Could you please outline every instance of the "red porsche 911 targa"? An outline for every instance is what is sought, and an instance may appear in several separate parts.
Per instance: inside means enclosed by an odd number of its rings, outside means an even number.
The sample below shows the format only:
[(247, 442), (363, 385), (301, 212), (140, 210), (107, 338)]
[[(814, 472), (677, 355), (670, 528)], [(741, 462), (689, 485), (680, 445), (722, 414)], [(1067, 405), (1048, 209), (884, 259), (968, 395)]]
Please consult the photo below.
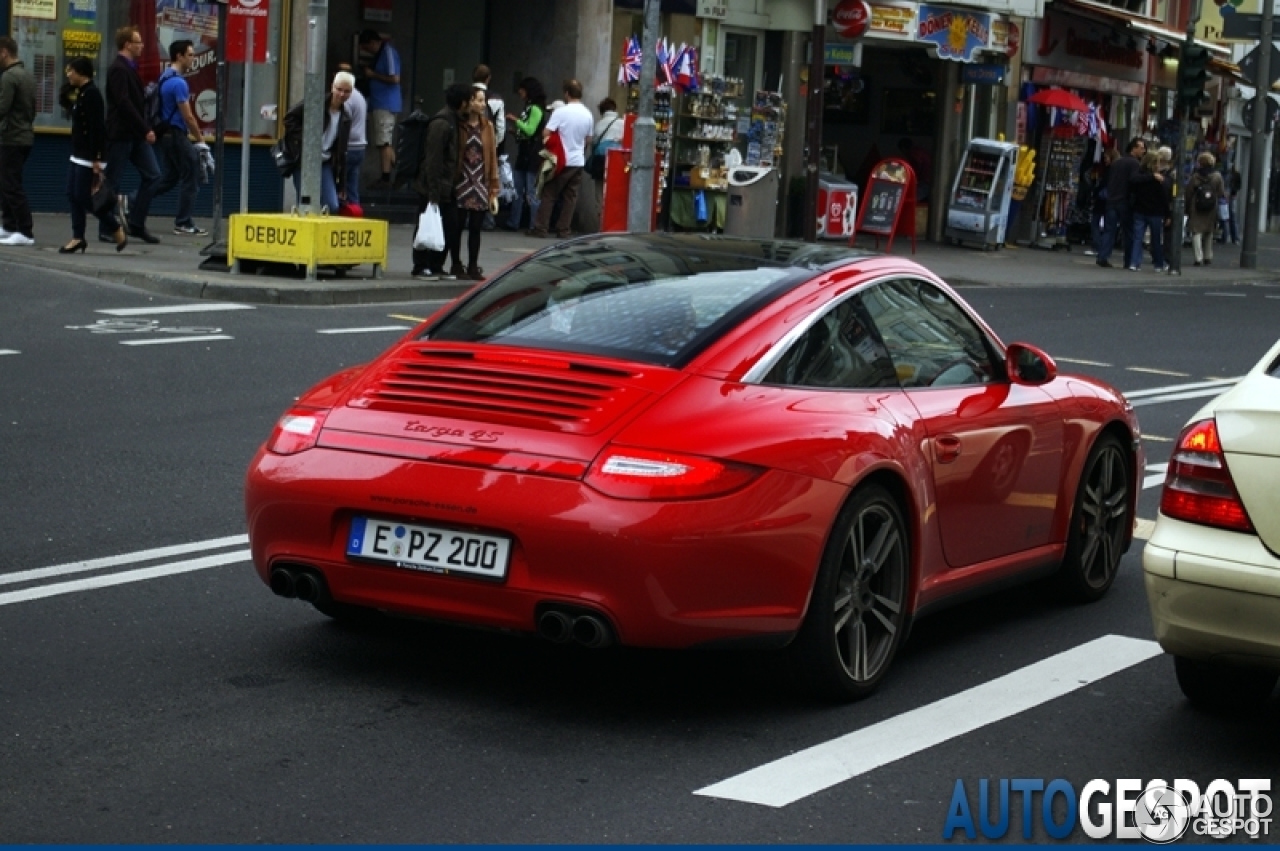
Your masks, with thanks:
[(333, 618), (380, 610), (541, 635), (550, 641), (656, 647), (789, 645), (815, 688), (843, 699), (868, 695), (883, 679), (915, 616), (984, 589), (1056, 571), (1064, 595), (1087, 601), (1104, 595), (1130, 542), (1142, 460), (1137, 419), (1121, 393), (1093, 379), (1059, 373), (1050, 357), (1028, 344), (1005, 345), (945, 283), (914, 262), (837, 247), (695, 235), (648, 234), (587, 237), (538, 251), (440, 311), (370, 364), (341, 372), (308, 391), (281, 419), (248, 470), (246, 504), (254, 566), (279, 596), (300, 598)]

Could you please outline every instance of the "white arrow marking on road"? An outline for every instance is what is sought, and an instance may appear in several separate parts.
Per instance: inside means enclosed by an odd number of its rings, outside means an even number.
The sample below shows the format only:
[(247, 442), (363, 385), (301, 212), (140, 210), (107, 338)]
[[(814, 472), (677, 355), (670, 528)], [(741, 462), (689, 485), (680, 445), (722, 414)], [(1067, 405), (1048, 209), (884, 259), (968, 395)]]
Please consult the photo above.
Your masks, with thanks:
[(154, 548), (127, 554), (74, 562), (5, 574), (0, 574), (0, 584), (14, 584), (70, 574), (104, 569), (203, 551), (248, 544), (248, 535), (241, 534), (185, 544)]
[(120, 341), (120, 345), (134, 346), (171, 344), (234, 339), (234, 337), (227, 335), (203, 335), (195, 336), (137, 339)]
[(137, 316), (225, 311), (240, 310), (254, 310), (255, 306), (249, 305), (226, 303), (199, 304), (113, 309), (105, 309), (94, 311), (102, 314), (114, 316)]
[(780, 808), (887, 764), (1010, 717), (1077, 690), (1096, 681), (1158, 656), (1163, 652), (1156, 642), (1115, 635), (1107, 635), (947, 698), (767, 764), (699, 790), (695, 794)]
[(69, 581), (0, 594), (0, 606), (83, 591), (108, 587), (220, 566), (250, 560), (250, 550), (242, 550), (233, 552), (118, 573)]
[(397, 331), (402, 333), (411, 330), (411, 326), (398, 325), (396, 326), (381, 326), (358, 328), (326, 329), (316, 330), (320, 334), (350, 334), (380, 332), (392, 332)]

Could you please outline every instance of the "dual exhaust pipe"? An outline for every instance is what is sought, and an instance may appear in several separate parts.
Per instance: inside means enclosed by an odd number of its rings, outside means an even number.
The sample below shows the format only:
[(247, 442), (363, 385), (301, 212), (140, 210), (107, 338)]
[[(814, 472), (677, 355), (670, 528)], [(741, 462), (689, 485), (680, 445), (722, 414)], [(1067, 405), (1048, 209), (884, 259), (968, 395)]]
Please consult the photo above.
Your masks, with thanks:
[(555, 643), (565, 644), (572, 641), (589, 648), (603, 648), (613, 643), (613, 633), (607, 621), (602, 617), (593, 613), (577, 613), (565, 610), (549, 608), (543, 611), (537, 619), (537, 632), (543, 638)]
[(270, 586), (272, 591), (279, 596), (291, 599), (295, 598), (308, 603), (315, 603), (328, 594), (323, 576), (318, 571), (290, 566), (278, 566), (272, 569), (270, 576)]

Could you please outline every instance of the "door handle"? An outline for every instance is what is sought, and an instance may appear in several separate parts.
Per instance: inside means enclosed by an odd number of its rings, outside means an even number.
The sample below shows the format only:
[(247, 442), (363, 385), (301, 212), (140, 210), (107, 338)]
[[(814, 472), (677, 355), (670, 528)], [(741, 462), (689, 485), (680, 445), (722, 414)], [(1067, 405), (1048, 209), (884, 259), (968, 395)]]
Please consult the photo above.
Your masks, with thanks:
[(961, 441), (956, 435), (939, 435), (934, 442), (935, 457), (938, 462), (944, 464), (953, 462), (958, 458), (961, 452)]

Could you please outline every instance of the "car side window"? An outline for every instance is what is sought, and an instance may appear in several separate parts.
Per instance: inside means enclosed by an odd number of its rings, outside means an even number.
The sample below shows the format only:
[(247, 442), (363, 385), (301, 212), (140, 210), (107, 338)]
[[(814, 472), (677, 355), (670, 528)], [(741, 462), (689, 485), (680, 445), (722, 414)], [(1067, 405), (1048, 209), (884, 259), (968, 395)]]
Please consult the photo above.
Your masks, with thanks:
[(766, 384), (842, 389), (899, 388), (892, 362), (859, 299), (856, 295), (831, 309), (809, 328), (785, 353), (764, 378)]
[(1001, 380), (1003, 373), (992, 353), (985, 334), (949, 296), (928, 282), (912, 279), (898, 279), (878, 284), (862, 294), (864, 305), (891, 357), (898, 379), (904, 388), (975, 385)]

